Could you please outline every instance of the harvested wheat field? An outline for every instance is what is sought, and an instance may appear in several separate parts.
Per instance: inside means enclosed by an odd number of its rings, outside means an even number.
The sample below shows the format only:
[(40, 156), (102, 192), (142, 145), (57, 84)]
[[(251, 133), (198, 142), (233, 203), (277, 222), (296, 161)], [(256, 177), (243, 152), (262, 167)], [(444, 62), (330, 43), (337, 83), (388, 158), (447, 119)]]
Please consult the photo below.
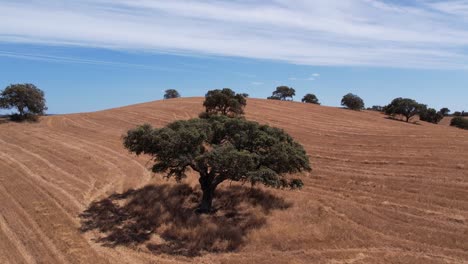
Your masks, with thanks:
[(390, 120), (378, 112), (359, 112), (300, 103), (253, 99), (248, 100), (246, 118), (283, 128), (305, 147), (310, 156), (313, 172), (302, 175), (306, 187), (298, 191), (258, 189), (228, 183), (222, 184), (214, 203), (221, 209), (213, 216), (193, 216), (192, 207), (199, 193), (196, 178), (192, 177), (180, 185), (149, 172), (148, 157), (131, 156), (122, 146), (122, 135), (135, 125), (146, 123), (162, 126), (174, 120), (195, 117), (202, 111), (202, 98), (186, 98), (153, 102), (98, 112), (44, 117), (36, 124), (0, 123), (0, 263), (305, 263), (468, 263), (468, 131), (422, 122), (418, 125)]

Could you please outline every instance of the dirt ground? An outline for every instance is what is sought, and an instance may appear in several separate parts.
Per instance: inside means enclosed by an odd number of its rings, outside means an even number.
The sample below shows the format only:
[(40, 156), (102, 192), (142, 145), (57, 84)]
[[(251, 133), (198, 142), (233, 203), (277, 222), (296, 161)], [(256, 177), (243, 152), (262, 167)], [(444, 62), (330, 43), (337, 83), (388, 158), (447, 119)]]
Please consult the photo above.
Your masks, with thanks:
[[(81, 214), (94, 202), (131, 189), (165, 197), (163, 187), (176, 185), (148, 172), (148, 157), (134, 157), (122, 147), (121, 137), (130, 128), (143, 123), (161, 126), (174, 120), (195, 117), (202, 109), (202, 98), (185, 98), (153, 102), (99, 112), (44, 117), (38, 124), (2, 123), (0, 130), (0, 263), (272, 263), (468, 263), (468, 131), (450, 127), (446, 123), (435, 125), (422, 122), (416, 125), (387, 119), (380, 113), (366, 111), (362, 112), (291, 102), (249, 99), (246, 114), (247, 118), (283, 128), (304, 145), (310, 156), (313, 172), (303, 176), (305, 187), (300, 191), (265, 190), (268, 194), (290, 205), (261, 215), (256, 213), (264, 220), (259, 224), (240, 228), (243, 243), (231, 251), (217, 252), (201, 252), (195, 257), (152, 251), (150, 247), (123, 244), (111, 247), (97, 241), (98, 231), (83, 232)], [(192, 177), (186, 182), (193, 186), (197, 179)], [(234, 220), (225, 225), (236, 226)], [(222, 190), (229, 191), (228, 184)]]

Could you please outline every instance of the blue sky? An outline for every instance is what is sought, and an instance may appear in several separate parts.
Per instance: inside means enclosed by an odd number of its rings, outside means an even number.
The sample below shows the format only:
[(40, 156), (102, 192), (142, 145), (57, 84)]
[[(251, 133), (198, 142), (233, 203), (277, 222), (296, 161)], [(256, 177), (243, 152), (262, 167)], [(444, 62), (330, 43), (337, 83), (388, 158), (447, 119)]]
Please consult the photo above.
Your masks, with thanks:
[(410, 97), (437, 109), (446, 106), (453, 110), (468, 110), (468, 0), (416, 0), (412, 1), (342, 0), (315, 1), (311, 0), (234, 1), (128, 0), (0, 0), (2, 19), (0, 26), (0, 89), (12, 83), (32, 82), (46, 92), (50, 113), (66, 113), (90, 111), (161, 99), (165, 89), (175, 88), (184, 96), (203, 96), (208, 89), (229, 87), (239, 92), (248, 92), (252, 97), (265, 98), (280, 84), (295, 87), (298, 101), (306, 93), (316, 93), (323, 105), (338, 106), (344, 93), (353, 92), (362, 97), (368, 106), (385, 104), (395, 97)]

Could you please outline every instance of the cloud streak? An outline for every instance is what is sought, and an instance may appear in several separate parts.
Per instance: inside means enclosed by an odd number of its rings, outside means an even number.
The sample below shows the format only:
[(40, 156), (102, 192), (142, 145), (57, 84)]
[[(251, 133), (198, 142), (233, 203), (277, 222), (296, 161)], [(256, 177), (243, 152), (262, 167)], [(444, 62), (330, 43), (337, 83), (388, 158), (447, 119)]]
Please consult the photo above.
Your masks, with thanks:
[(168, 71), (184, 71), (180, 69), (172, 67), (172, 68), (167, 67), (153, 66), (141, 64), (127, 63), (112, 61), (97, 60), (72, 57), (56, 56), (45, 54), (39, 54), (27, 53), (4, 51), (0, 51), (0, 57), (18, 58), (21, 59), (37, 61), (42, 61), (59, 63), (72, 64), (85, 64), (103, 66), (119, 67), (130, 68), (134, 68), (147, 70)]
[(323, 1), (319, 0), (228, 1), (202, 0), (185, 1), (181, 0), (62, 0), (0, 0), (0, 11), (2, 15), (0, 26), (0, 42), (92, 47), (145, 52), (162, 52), (175, 54), (229, 56), (280, 61), (297, 64), (343, 66), (374, 66), (408, 68), (447, 68), (466, 69), (468, 65), (468, 19), (468, 1), (462, 0), (414, 0), (411, 5), (375, 0), (356, 0), (352, 1), (334, 0)]

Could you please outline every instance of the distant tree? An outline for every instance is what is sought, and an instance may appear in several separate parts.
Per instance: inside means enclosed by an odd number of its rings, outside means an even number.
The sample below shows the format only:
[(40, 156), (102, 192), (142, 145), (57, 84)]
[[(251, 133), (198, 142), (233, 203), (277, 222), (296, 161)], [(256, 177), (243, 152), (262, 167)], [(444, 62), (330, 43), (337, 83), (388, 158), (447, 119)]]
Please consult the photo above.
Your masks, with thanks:
[(454, 126), (463, 129), (467, 129), (468, 131), (468, 119), (466, 119), (460, 116), (458, 116), (453, 118), (452, 117), (451, 124), (449, 125)]
[(246, 105), (246, 99), (245, 94), (237, 94), (232, 90), (228, 88), (221, 89), (223, 90), (218, 89), (214, 90), (210, 90), (205, 96), (205, 100), (203, 105), (206, 109), (206, 114), (210, 115), (215, 114), (219, 114), (229, 116), (237, 116), (245, 114), (243, 110)]
[(445, 108), (441, 108), (439, 112), (444, 116), (448, 116), (451, 111), (449, 110), (451, 109)]
[(302, 102), (305, 103), (317, 104), (320, 105), (318, 98), (317, 99), (316, 95), (312, 94), (308, 93), (310, 94), (307, 94), (303, 97)]
[(282, 101), (288, 100), (288, 97), (292, 102), (294, 95), (295, 97), (295, 89), (291, 88), (293, 87), (284, 86), (280, 86), (276, 88), (276, 89), (272, 94), (272, 96), (271, 96), (266, 99), (279, 100), (284, 100)]
[(45, 97), (44, 92), (32, 84), (12, 84), (7, 87), (2, 91), (0, 93), (0, 108), (9, 109), (16, 108), (19, 114), (12, 116), (17, 120), (21, 121), (27, 119), (35, 119), (36, 115), (43, 115), (46, 110), (47, 110)]
[(194, 119), (174, 122), (163, 128), (153, 128), (149, 125), (144, 125), (129, 131), (124, 138), (124, 145), (128, 150), (137, 154), (147, 154), (152, 156), (156, 162), (151, 170), (156, 173), (167, 173), (166, 178), (173, 177), (179, 182), (186, 177), (187, 170), (191, 169), (199, 174), (199, 182), (203, 193), (198, 212), (203, 213), (208, 213), (212, 211), (212, 202), (217, 186), (225, 181), (235, 181), (257, 183), (272, 187), (279, 188), (289, 187), (294, 188), (302, 187), (303, 183), (298, 179), (288, 180), (284, 177), (288, 174), (311, 170), (308, 157), (303, 147), (284, 131), (280, 129), (239, 118), (229, 118), (225, 116), (211, 116), (205, 119)]
[(179, 92), (177, 90), (173, 89), (170, 89), (166, 90), (164, 95), (164, 99), (168, 99), (179, 98), (180, 96)]
[(420, 118), (420, 120), (432, 123), (437, 124), (444, 118), (444, 116), (441, 112), (437, 112), (436, 110), (432, 108), (428, 108), (424, 106), (420, 106), (419, 114)]
[(453, 116), (462, 116), (462, 113), (458, 111), (457, 111), (453, 113)]
[(419, 103), (412, 99), (406, 98), (401, 98), (401, 97), (393, 100), (390, 104), (385, 107), (385, 114), (393, 116), (398, 115), (402, 115), (406, 118), (406, 122), (410, 122), (408, 121), (414, 116), (420, 113), (420, 110), (424, 108), (425, 106)]
[(348, 93), (342, 98), (341, 105), (353, 110), (360, 110), (364, 108), (364, 101), (358, 96), (351, 93)]
[(367, 110), (381, 112), (383, 112), (384, 107), (377, 105), (375, 105), (369, 108), (367, 108)]

